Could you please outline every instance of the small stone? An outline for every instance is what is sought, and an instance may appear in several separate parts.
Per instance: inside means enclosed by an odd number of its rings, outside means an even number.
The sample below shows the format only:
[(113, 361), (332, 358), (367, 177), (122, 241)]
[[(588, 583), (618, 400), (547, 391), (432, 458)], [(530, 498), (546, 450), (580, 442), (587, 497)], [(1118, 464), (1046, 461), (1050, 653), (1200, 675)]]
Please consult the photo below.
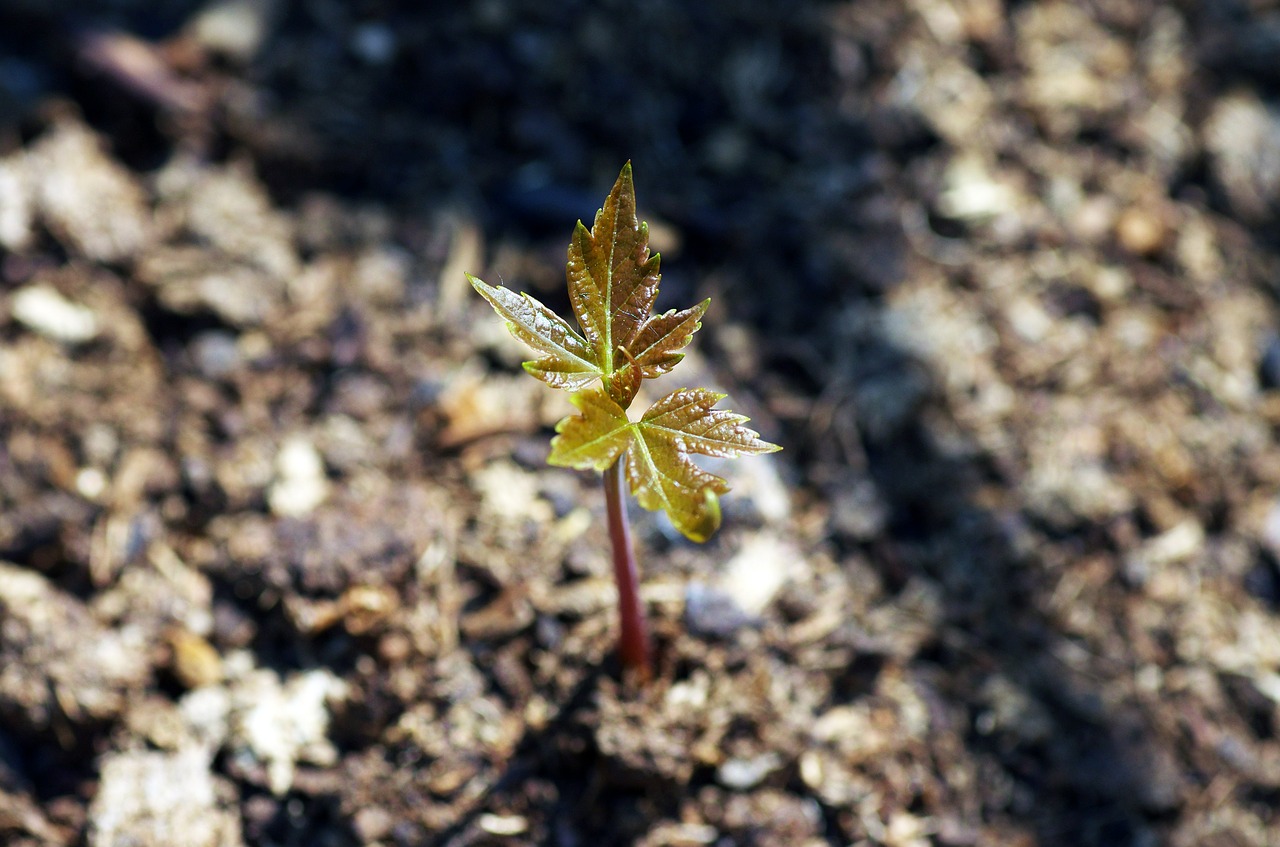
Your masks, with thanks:
[(361, 842), (366, 844), (380, 840), (390, 833), (395, 823), (395, 819), (386, 809), (379, 806), (366, 806), (358, 810), (353, 817), (353, 827)]
[(0, 246), (11, 252), (18, 252), (27, 248), (34, 240), (33, 223), (34, 212), (31, 181), (19, 155), (0, 160)]
[(1148, 256), (1157, 252), (1163, 244), (1166, 236), (1166, 227), (1161, 217), (1147, 209), (1140, 207), (1131, 207), (1123, 212), (1116, 223), (1116, 236), (1121, 247), (1129, 253), (1139, 256)]
[(97, 501), (106, 491), (108, 482), (105, 474), (99, 468), (83, 468), (76, 475), (75, 483), (76, 491), (82, 496), (91, 501)]
[(727, 788), (743, 791), (751, 789), (763, 782), (766, 777), (780, 767), (782, 762), (777, 753), (768, 752), (751, 758), (731, 758), (722, 763), (717, 770), (717, 780)]
[(197, 41), (206, 49), (242, 63), (248, 63), (256, 55), (268, 34), (277, 4), (274, 0), (222, 0), (211, 3), (201, 10), (192, 23), (191, 31)]
[(277, 477), (268, 494), (268, 501), (273, 513), (280, 516), (299, 517), (309, 514), (325, 500), (328, 494), (329, 486), (324, 470), (323, 460), (313, 444), (301, 435), (286, 440), (276, 458)]
[(391, 28), (381, 22), (370, 22), (358, 26), (354, 31), (351, 38), (351, 50), (363, 61), (371, 65), (385, 65), (394, 58), (397, 48), (396, 36)]
[(235, 337), (229, 333), (217, 331), (210, 331), (199, 334), (192, 343), (191, 353), (196, 367), (203, 376), (212, 379), (222, 378), (239, 366), (241, 358)]
[(223, 676), (221, 657), (213, 646), (201, 636), (184, 628), (175, 628), (168, 633), (171, 652), (171, 668), (175, 677), (186, 689), (194, 689), (220, 682)]
[(116, 262), (136, 255), (149, 241), (152, 224), (148, 198), (142, 187), (130, 171), (104, 153), (102, 139), (91, 130), (74, 120), (65, 120), (43, 135), (28, 153), (27, 166), (30, 173), (37, 174), (36, 193), (40, 218), (57, 239), (70, 251), (92, 261)]
[(323, 766), (332, 765), (338, 756), (327, 736), (329, 725), (329, 702), (346, 696), (346, 684), (325, 670), (314, 670), (292, 677), (285, 683), (271, 670), (257, 670), (248, 674), (233, 690), (233, 742), (266, 767), (268, 788), (277, 796), (285, 794), (292, 786), (297, 762), (302, 761)]
[(758, 616), (763, 613), (791, 575), (791, 570), (803, 562), (803, 557), (791, 546), (770, 535), (760, 534), (750, 538), (726, 566), (720, 588), (747, 615)]
[(1204, 145), (1210, 155), (1212, 175), (1225, 192), (1232, 208), (1238, 215), (1250, 221), (1261, 221), (1280, 206), (1280, 111), (1268, 107), (1253, 94), (1236, 94), (1219, 99), (1204, 125)]
[(221, 807), (218, 798), (220, 786), (226, 784), (211, 773), (208, 753), (197, 748), (175, 753), (129, 752), (108, 755), (102, 763), (100, 784), (89, 813), (89, 847), (165, 847), (176, 843), (176, 838), (189, 847), (243, 847), (239, 817), (232, 811)]
[(528, 819), (518, 815), (506, 815), (482, 814), (477, 821), (479, 828), (492, 835), (499, 836), (511, 836), (520, 835), (528, 830)]
[(12, 297), (12, 314), (17, 321), (32, 330), (50, 339), (69, 344), (78, 344), (88, 342), (97, 336), (99, 328), (95, 313), (88, 308), (69, 301), (52, 288), (41, 284), (22, 289)]
[(13, 729), (25, 732), (45, 730), (58, 721), (79, 722), (108, 720), (119, 715), (130, 697), (144, 688), (150, 674), (145, 649), (134, 632), (126, 633), (102, 626), (79, 599), (62, 591), (38, 573), (0, 561), (0, 681), (0, 710), (20, 721)]
[(692, 582), (686, 587), (684, 616), (687, 629), (693, 635), (707, 637), (726, 637), (744, 627), (758, 623), (759, 619), (744, 612), (729, 594), (699, 582)]

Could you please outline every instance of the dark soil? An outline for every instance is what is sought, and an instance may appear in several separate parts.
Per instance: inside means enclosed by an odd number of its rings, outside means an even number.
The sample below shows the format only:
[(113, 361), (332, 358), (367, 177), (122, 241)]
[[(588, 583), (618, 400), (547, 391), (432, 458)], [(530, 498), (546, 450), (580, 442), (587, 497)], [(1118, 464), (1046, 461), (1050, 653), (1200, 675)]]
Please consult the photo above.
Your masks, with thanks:
[[(1270, 0), (1224, 2), (916, 0), (839, 3), (235, 2), (0, 3), (0, 844), (159, 847), (549, 844), (1191, 847), (1280, 844), (1280, 69), (1280, 6)], [(575, 219), (589, 219), (628, 158), (664, 269), (660, 310), (714, 297), (695, 349), (666, 384), (718, 385), (782, 453), (728, 463), (724, 528), (706, 546), (687, 543), (657, 514), (633, 512), (659, 663), (651, 685), (622, 677), (613, 654), (616, 624), (599, 479), (544, 465), (553, 424), (572, 408), (518, 368), (525, 353), (465, 282), (464, 270), (530, 292), (564, 312), (563, 255)]]

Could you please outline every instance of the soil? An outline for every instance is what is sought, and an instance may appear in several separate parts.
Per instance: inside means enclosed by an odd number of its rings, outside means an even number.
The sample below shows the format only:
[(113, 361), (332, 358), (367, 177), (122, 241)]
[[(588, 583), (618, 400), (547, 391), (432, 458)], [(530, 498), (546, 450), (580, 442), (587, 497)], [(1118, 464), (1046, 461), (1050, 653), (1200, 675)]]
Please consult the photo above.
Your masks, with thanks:
[[(1130, 0), (615, 3), (187, 2), (11, 0), (0, 6), (0, 842), (17, 847), (512, 844), (1263, 847), (1280, 843), (1280, 66), (1280, 6), (1272, 0), (1203, 3)], [(692, 355), (662, 383), (718, 386), (782, 452), (718, 466), (731, 483), (720, 534), (701, 547), (681, 539), (659, 515), (632, 510), (659, 657), (648, 685), (621, 674), (599, 478), (545, 466), (551, 428), (571, 407), (518, 368), (525, 353), (465, 282), (463, 270), (530, 292), (564, 312), (563, 255), (574, 220), (589, 219), (627, 159), (664, 268), (661, 310), (714, 298)]]

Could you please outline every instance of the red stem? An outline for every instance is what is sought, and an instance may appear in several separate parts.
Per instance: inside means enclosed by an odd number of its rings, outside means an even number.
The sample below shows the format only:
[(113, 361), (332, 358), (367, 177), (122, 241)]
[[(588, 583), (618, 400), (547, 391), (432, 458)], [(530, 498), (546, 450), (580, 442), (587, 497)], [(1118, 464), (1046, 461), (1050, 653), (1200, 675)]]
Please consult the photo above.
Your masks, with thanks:
[(607, 507), (609, 532), (612, 544), (614, 577), (618, 588), (620, 620), (619, 654), (624, 669), (638, 671), (643, 680), (651, 675), (651, 654), (644, 609), (639, 594), (638, 570), (634, 555), (624, 496), (623, 463), (625, 452), (604, 474), (603, 480)]

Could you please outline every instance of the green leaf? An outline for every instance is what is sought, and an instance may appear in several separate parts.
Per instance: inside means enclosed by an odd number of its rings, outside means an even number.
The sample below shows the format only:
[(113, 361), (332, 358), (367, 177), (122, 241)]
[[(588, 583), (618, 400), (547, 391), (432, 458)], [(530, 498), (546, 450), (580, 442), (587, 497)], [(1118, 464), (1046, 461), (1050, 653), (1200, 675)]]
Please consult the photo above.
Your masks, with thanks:
[(782, 448), (760, 439), (757, 433), (742, 425), (749, 419), (737, 413), (711, 408), (726, 395), (700, 388), (676, 390), (654, 404), (634, 426), (637, 437), (628, 455), (627, 474), (631, 490), (643, 507), (652, 510), (663, 509), (677, 529), (694, 541), (703, 542), (720, 526), (719, 496), (730, 489), (725, 480), (699, 469), (690, 458), (691, 453), (722, 457), (773, 452)]
[(633, 430), (624, 410), (607, 394), (598, 390), (577, 392), (569, 398), (582, 414), (564, 418), (556, 426), (557, 435), (552, 440), (552, 450), (547, 462), (553, 466), (601, 470), (607, 469), (628, 446), (633, 436)]
[(467, 279), (479, 294), (484, 297), (505, 321), (508, 329), (514, 337), (541, 353), (545, 354), (542, 358), (524, 363), (526, 371), (553, 387), (576, 391), (586, 387), (602, 375), (598, 360), (587, 342), (568, 323), (527, 293), (519, 294), (500, 286), (491, 286), (467, 273)]
[(748, 419), (734, 412), (712, 408), (724, 395), (704, 389), (679, 389), (656, 402), (637, 423), (628, 420), (624, 409), (603, 391), (595, 390), (576, 393), (571, 399), (582, 414), (566, 418), (557, 425), (549, 463), (556, 466), (605, 470), (626, 450), (626, 474), (630, 489), (644, 509), (664, 511), (677, 529), (694, 541), (703, 542), (719, 527), (720, 513), (717, 496), (730, 490), (726, 481), (697, 467), (690, 458), (693, 453), (722, 457), (772, 452), (781, 448), (760, 439), (756, 433), (743, 425)]
[(674, 391), (655, 403), (644, 415), (639, 425), (646, 437), (667, 439), (682, 453), (697, 453), (718, 457), (734, 457), (738, 455), (777, 452), (780, 447), (760, 439), (758, 433), (742, 425), (750, 419), (735, 412), (712, 408), (727, 395), (700, 388), (690, 389), (686, 388)]

